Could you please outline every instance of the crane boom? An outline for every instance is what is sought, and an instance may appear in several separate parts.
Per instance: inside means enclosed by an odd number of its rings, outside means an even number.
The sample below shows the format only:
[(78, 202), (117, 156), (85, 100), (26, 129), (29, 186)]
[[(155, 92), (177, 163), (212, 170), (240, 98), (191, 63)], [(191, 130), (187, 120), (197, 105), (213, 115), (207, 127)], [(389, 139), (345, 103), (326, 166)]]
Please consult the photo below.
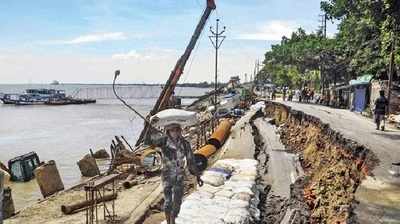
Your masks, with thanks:
[[(207, 0), (207, 6), (194, 32), (188, 45), (185, 50), (184, 54), (179, 58), (166, 83), (156, 103), (148, 116), (151, 116), (164, 109), (165, 109), (171, 96), (174, 91), (177, 84), (180, 78), (183, 73), (185, 66), (192, 52), (211, 13), (216, 7), (214, 0)], [(146, 122), (142, 131), (136, 143), (136, 147), (142, 142), (143, 138), (149, 127)]]

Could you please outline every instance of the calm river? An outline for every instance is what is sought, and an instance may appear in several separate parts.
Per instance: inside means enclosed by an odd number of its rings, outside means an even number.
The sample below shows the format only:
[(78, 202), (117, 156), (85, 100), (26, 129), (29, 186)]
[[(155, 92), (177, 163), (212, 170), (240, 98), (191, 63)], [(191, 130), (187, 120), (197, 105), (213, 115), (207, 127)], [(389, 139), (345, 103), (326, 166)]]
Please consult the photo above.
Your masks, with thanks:
[[(17, 106), (0, 104), (0, 161), (6, 164), (9, 159), (32, 151), (37, 153), (42, 161), (55, 160), (66, 188), (78, 183), (82, 179), (76, 162), (89, 152), (89, 148), (95, 150), (104, 148), (108, 150), (114, 135), (123, 135), (133, 145), (143, 127), (143, 121), (113, 98), (111, 85), (59, 85), (55, 86), (45, 85), (0, 85), (0, 93), (20, 93), (29, 88), (47, 88), (64, 89), (68, 94), (83, 98), (97, 98), (97, 104), (82, 105), (50, 106), (39, 105), (35, 106)], [(160, 86), (120, 86), (117, 91), (132, 105), (142, 113), (146, 115), (152, 107), (161, 90)], [(18, 209), (30, 204), (41, 197), (36, 181), (34, 180), (28, 183), (12, 183), (14, 201)], [(202, 95), (210, 89), (192, 88), (177, 88), (176, 94), (183, 96), (197, 96)], [(182, 103), (189, 103), (194, 100), (188, 99)]]

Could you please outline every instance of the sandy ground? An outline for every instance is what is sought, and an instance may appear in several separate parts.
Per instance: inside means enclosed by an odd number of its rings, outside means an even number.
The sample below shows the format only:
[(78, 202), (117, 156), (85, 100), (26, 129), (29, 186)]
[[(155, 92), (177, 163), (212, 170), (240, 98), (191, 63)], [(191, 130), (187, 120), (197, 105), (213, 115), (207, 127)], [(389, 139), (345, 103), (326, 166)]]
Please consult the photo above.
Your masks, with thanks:
[[(60, 207), (64, 204), (70, 204), (74, 202), (80, 201), (85, 199), (85, 194), (83, 190), (71, 190), (69, 191), (61, 192), (45, 201), (36, 204), (23, 210), (17, 215), (11, 219), (5, 220), (4, 224), (37, 224), (41, 223), (50, 224), (58, 224), (85, 223), (85, 212), (83, 211), (70, 215), (64, 215), (61, 211)], [(133, 210), (141, 204), (151, 193), (157, 189), (160, 183), (159, 177), (148, 179), (147, 183), (138, 185), (128, 190), (120, 190), (118, 193), (118, 197), (115, 203), (115, 210), (119, 220), (126, 220), (131, 214)], [(99, 207), (99, 218), (103, 221), (103, 209)], [(111, 206), (111, 203), (107, 204)]]

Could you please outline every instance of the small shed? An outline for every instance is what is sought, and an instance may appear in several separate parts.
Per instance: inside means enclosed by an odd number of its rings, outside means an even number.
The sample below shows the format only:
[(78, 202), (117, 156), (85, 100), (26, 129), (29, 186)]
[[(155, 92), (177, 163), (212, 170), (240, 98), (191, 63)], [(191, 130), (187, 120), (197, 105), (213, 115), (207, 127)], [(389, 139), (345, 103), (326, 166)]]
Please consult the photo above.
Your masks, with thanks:
[(351, 104), (351, 86), (349, 85), (341, 85), (343, 86), (336, 87), (335, 90), (336, 101), (335, 107), (345, 109), (349, 109)]
[(366, 108), (370, 101), (369, 99), (370, 93), (370, 82), (373, 77), (373, 76), (368, 74), (366, 75), (361, 76), (354, 80), (351, 80), (349, 83), (351, 87), (352, 102), (351, 109), (354, 111), (359, 112), (363, 112)]

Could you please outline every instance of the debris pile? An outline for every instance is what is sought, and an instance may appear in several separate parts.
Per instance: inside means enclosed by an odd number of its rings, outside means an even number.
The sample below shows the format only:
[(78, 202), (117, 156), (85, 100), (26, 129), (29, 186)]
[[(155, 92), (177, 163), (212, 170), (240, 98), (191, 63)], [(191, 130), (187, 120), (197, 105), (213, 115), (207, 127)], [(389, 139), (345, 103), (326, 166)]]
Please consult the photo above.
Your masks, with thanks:
[(209, 169), (205, 171), (202, 178), (204, 182), (204, 186), (200, 187), (186, 198), (182, 205), (180, 213), (176, 220), (176, 224), (184, 224), (188, 223), (199, 224), (209, 223), (232, 224), (244, 224), (253, 223), (260, 220), (260, 212), (257, 207), (259, 203), (259, 193), (256, 187), (257, 166), (258, 162), (256, 160), (248, 159), (237, 160), (233, 159), (219, 160)]

